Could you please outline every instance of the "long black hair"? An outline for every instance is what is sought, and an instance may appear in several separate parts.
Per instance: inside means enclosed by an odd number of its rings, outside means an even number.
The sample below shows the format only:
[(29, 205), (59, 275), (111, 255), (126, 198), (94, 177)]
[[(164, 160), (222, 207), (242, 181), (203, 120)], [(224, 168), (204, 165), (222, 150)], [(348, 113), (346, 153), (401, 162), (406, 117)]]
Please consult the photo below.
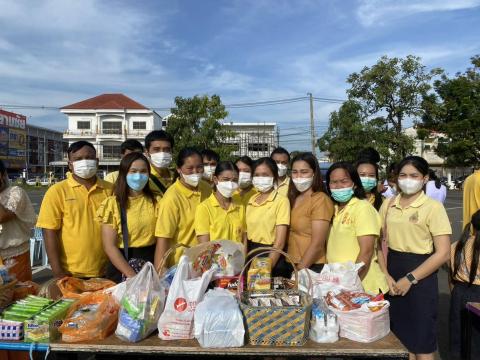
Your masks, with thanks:
[(429, 170), (429, 179), (435, 182), (435, 185), (437, 189), (440, 189), (441, 187), (441, 182), (439, 178), (437, 176), (434, 170), (430, 169)]
[[(128, 154), (123, 157), (120, 163), (119, 171), (119, 175), (114, 188), (114, 194), (119, 204), (122, 208), (127, 209), (129, 204), (128, 203), (129, 188), (126, 179), (126, 177), (131, 166), (134, 161), (139, 160), (144, 161), (147, 166), (148, 172), (148, 176), (150, 176), (150, 165), (148, 159), (142, 154), (137, 152), (133, 152)], [(155, 196), (149, 186), (149, 182), (148, 181), (142, 191), (152, 202), (154, 205), (156, 202)]]
[[(233, 162), (229, 161), (222, 161), (217, 164), (217, 165), (214, 172), (214, 176), (218, 178), (221, 174), (222, 172), (227, 171), (232, 171), (237, 173), (238, 176), (238, 172), (239, 174), (238, 168)], [(215, 192), (217, 190), (216, 185), (213, 186)]]
[[(378, 183), (379, 177), (379, 167), (377, 163), (375, 162), (373, 158), (370, 158), (365, 156), (358, 159), (355, 165), (355, 167), (358, 171), (358, 167), (363, 164), (368, 164), (373, 166), (375, 170), (375, 176)], [(376, 210), (379, 210), (383, 202), (383, 200), (382, 195), (379, 193), (377, 185), (371, 191), (375, 198), (373, 206), (374, 206)]]
[[(365, 191), (361, 182), (361, 180), (355, 167), (351, 163), (347, 162), (336, 162), (330, 166), (326, 174), (326, 184), (328, 193), (331, 197), (330, 182), (330, 177), (332, 172), (337, 169), (344, 169), (348, 173), (350, 178), (354, 184), (354, 196), (359, 199), (365, 199), (366, 197)], [(333, 198), (332, 196), (333, 201), (335, 201)]]
[[(317, 158), (310, 152), (304, 152), (298, 154), (293, 158), (292, 163), (292, 169), (294, 163), (298, 161), (305, 161), (313, 171), (313, 175), (312, 192), (325, 192), (325, 188), (323, 182)], [(295, 200), (300, 193), (297, 189), (292, 181), (290, 181), (288, 192), (288, 197), (290, 201), (291, 207), (293, 207)]]
[(461, 237), (456, 246), (454, 256), (454, 262), (452, 272), (452, 278), (455, 278), (459, 271), (461, 266), (464, 265), (468, 268), (468, 264), (466, 264), (466, 257), (465, 255), (466, 251), (465, 246), (471, 235), (471, 229), (473, 232), (474, 240), (472, 246), (472, 255), (469, 273), (469, 279), (468, 283), (470, 287), (474, 281), (478, 272), (480, 253), (480, 210), (473, 214), (470, 223), (466, 225)]
[(7, 184), (5, 178), (8, 178), (7, 173), (7, 169), (3, 161), (0, 158), (0, 192), (4, 190), (7, 186)]

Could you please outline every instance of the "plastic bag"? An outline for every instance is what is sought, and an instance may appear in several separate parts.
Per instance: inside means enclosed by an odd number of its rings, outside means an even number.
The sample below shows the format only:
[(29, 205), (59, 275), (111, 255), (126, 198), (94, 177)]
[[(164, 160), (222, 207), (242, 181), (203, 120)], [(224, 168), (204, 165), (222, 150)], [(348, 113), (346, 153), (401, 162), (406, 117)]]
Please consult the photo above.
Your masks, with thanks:
[(196, 306), (202, 299), (215, 271), (213, 268), (203, 273), (201, 277), (191, 279), (189, 259), (186, 255), (182, 255), (178, 264), (176, 272), (168, 294), (164, 311), (159, 318), (158, 325), (159, 337), (164, 340), (193, 339), (193, 319)]
[(363, 288), (361, 280), (358, 275), (360, 268), (364, 266), (364, 263), (355, 264), (352, 262), (348, 262), (344, 263), (337, 263), (325, 264), (321, 272), (317, 273), (308, 269), (302, 269), (299, 273), (299, 288), (304, 291), (308, 292), (309, 277), (306, 273), (308, 270), (312, 281), (313, 298), (318, 298), (325, 297), (329, 291), (338, 290), (359, 291), (363, 291)]
[(153, 265), (148, 261), (139, 273), (134, 277), (129, 279), (126, 284), (126, 290), (121, 302), (118, 325), (115, 334), (122, 339), (131, 342), (136, 342), (145, 338), (153, 332), (157, 327), (157, 322), (164, 306), (165, 298), (165, 291), (160, 285), (160, 280)]
[(75, 342), (104, 339), (113, 333), (116, 327), (117, 323), (119, 306), (111, 295), (99, 292), (87, 295), (82, 297), (72, 305), (65, 319), (59, 329), (62, 334), (62, 340), (66, 342)]
[(312, 306), (312, 312), (311, 325), (309, 335), (310, 339), (316, 342), (321, 343), (332, 343), (337, 341), (339, 337), (339, 327), (338, 320), (336, 315), (333, 311), (329, 309), (327, 305), (323, 299), (314, 299)]
[(331, 308), (338, 318), (340, 326), (340, 336), (358, 342), (369, 343), (380, 339), (386, 336), (390, 332), (389, 301), (382, 301), (382, 307), (378, 310), (371, 310), (370, 307), (377, 305), (377, 302), (364, 304), (358, 309), (347, 311), (342, 311), (332, 308)]
[(49, 299), (56, 300), (60, 299), (63, 296), (57, 284), (57, 280), (55, 279), (50, 279), (40, 287), (40, 288), (37, 295), (40, 297), (44, 297)]
[(72, 277), (65, 277), (57, 281), (58, 288), (59, 288), (65, 298), (76, 299), (94, 292), (108, 288), (116, 285), (113, 281), (106, 279), (98, 278), (94, 278), (87, 280), (80, 279)]
[(244, 345), (244, 335), (245, 333), (242, 314), (235, 298), (228, 290), (220, 289), (207, 291), (203, 301), (199, 303), (195, 311), (194, 320), (194, 330), (195, 338), (198, 339), (200, 346), (209, 348), (232, 347), (240, 347)]

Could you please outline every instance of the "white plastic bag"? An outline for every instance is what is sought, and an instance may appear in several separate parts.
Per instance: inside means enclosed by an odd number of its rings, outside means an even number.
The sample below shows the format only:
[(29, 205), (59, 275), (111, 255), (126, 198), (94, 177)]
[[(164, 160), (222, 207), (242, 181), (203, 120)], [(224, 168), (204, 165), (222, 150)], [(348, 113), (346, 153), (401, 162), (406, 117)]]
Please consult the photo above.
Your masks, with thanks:
[(145, 338), (153, 332), (157, 326), (157, 322), (162, 311), (165, 301), (165, 291), (160, 284), (160, 280), (153, 265), (148, 261), (137, 275), (125, 282), (126, 284), (125, 292), (121, 300), (118, 323), (115, 334), (123, 340), (131, 342), (136, 342)]
[(244, 345), (244, 335), (245, 333), (243, 321), (243, 317), (238, 304), (232, 293), (227, 290), (218, 288), (207, 292), (203, 301), (199, 303), (196, 309), (194, 319), (194, 330), (195, 338), (198, 340), (201, 347), (211, 348), (240, 347)]
[(363, 291), (363, 288), (361, 280), (358, 275), (360, 268), (364, 266), (364, 263), (355, 264), (352, 262), (348, 262), (344, 263), (337, 263), (325, 264), (321, 272), (319, 274), (308, 269), (302, 269), (299, 273), (299, 289), (307, 292), (309, 280), (306, 272), (309, 272), (312, 282), (312, 286), (313, 298), (320, 298), (325, 296), (329, 291), (338, 290), (359, 291)]
[(202, 299), (215, 271), (213, 268), (203, 273), (201, 277), (191, 279), (190, 274), (190, 266), (188, 256), (182, 254), (176, 272), (169, 290), (164, 311), (159, 319), (158, 324), (159, 337), (164, 340), (193, 339), (193, 319), (196, 306)]
[(342, 311), (330, 307), (333, 312), (337, 315), (340, 326), (340, 336), (357, 342), (368, 343), (378, 340), (386, 336), (390, 332), (389, 301), (382, 301), (382, 303), (387, 303), (379, 311), (371, 311), (368, 307), (368, 303), (363, 304), (359, 309), (348, 311)]

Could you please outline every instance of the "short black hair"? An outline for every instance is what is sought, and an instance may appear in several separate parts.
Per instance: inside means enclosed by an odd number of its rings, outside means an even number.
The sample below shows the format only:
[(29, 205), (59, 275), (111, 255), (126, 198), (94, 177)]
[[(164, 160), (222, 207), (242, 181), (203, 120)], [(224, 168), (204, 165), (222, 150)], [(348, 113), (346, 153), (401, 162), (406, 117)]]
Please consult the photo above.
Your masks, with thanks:
[(147, 151), (149, 150), (150, 146), (153, 141), (165, 141), (169, 142), (172, 149), (173, 151), (174, 144), (174, 140), (172, 136), (170, 134), (163, 130), (154, 130), (149, 133), (145, 138), (145, 147)]
[(67, 154), (68, 158), (70, 158), (70, 154), (76, 152), (85, 146), (92, 148), (95, 152), (96, 154), (96, 150), (93, 144), (87, 141), (82, 140), (73, 143), (69, 146), (67, 150)]
[(283, 154), (287, 155), (289, 163), (290, 161), (290, 154), (285, 148), (281, 147), (276, 147), (272, 152), (270, 156), (271, 158), (276, 154)]
[(397, 174), (400, 172), (403, 167), (407, 165), (411, 165), (417, 169), (423, 176), (427, 176), (429, 173), (429, 165), (427, 161), (423, 158), (418, 156), (408, 156), (401, 160), (397, 167)]
[[(343, 162), (337, 162), (331, 165), (328, 170), (326, 174), (326, 185), (328, 192), (331, 197), (330, 182), (330, 177), (332, 172), (337, 169), (344, 169), (348, 173), (350, 178), (355, 185), (354, 192), (354, 196), (360, 199), (365, 199), (366, 197), (365, 191), (362, 184), (361, 180), (355, 167), (351, 163), (342, 161)], [(333, 198), (332, 196), (332, 201), (337, 202)]]
[(209, 160), (213, 160), (217, 162), (217, 164), (220, 160), (220, 157), (217, 152), (214, 151), (210, 149), (205, 149), (201, 151), (202, 160), (204, 158), (205, 158)]
[[(357, 162), (360, 160), (364, 160), (362, 161), (368, 160), (372, 165), (373, 163), (378, 164), (380, 161), (380, 155), (377, 150), (376, 150), (372, 147), (368, 147), (366, 148), (361, 150), (357, 155)], [(363, 162), (366, 163), (368, 162)]]
[(235, 162), (236, 165), (239, 162), (241, 162), (247, 165), (252, 169), (253, 167), (254, 162), (253, 161), (249, 156), (240, 156)]
[(238, 175), (239, 171), (238, 168), (233, 162), (229, 161), (222, 161), (218, 163), (215, 169), (214, 175), (217, 177), (224, 171), (235, 171)]
[(202, 160), (202, 156), (198, 150), (192, 147), (187, 147), (182, 149), (181, 149), (177, 157), (176, 164), (178, 168), (182, 167), (184, 165), (185, 161), (188, 157), (194, 156), (198, 156)]
[(8, 172), (7, 171), (7, 170), (5, 165), (3, 161), (0, 158), (0, 176)]
[(142, 153), (144, 151), (144, 147), (143, 146), (138, 140), (132, 139), (128, 139), (122, 143), (120, 147), (121, 152), (122, 156), (128, 150), (132, 151), (141, 150)]

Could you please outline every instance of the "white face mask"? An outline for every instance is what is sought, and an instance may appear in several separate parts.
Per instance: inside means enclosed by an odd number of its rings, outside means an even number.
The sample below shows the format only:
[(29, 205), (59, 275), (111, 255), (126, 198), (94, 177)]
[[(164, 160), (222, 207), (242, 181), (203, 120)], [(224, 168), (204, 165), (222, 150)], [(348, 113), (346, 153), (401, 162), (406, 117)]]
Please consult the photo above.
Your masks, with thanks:
[(215, 166), (207, 165), (205, 167), (204, 165), (204, 170), (203, 177), (208, 180), (211, 180), (214, 173), (216, 167)]
[(171, 163), (172, 159), (172, 155), (171, 153), (163, 152), (158, 152), (156, 153), (150, 154), (150, 160), (153, 166), (157, 167), (158, 168), (168, 168), (168, 167)]
[(299, 192), (303, 192), (307, 190), (312, 186), (313, 180), (314, 179), (313, 176), (309, 178), (293, 178), (292, 180), (296, 188)]
[(183, 174), (181, 174), (186, 184), (187, 184), (193, 187), (197, 187), (202, 175), (200, 174), (192, 174), (188, 175), (181, 173)]
[(243, 189), (244, 188), (246, 188), (251, 185), (252, 181), (251, 180), (251, 173), (247, 172), (239, 172), (239, 187)]
[(216, 185), (217, 190), (221, 193), (220, 194), (226, 198), (231, 198), (233, 194), (238, 188), (238, 184), (232, 181), (219, 181)]
[(97, 160), (93, 160), (85, 159), (86, 160), (81, 160), (75, 161), (72, 163), (73, 167), (73, 171), (75, 175), (81, 178), (85, 179), (89, 179), (96, 175), (97, 169)]
[(411, 195), (416, 193), (420, 191), (424, 185), (424, 184), (423, 180), (416, 180), (409, 178), (405, 178), (407, 179), (400, 179), (398, 180), (398, 184), (402, 192), (407, 195)]
[(278, 171), (278, 176), (281, 177), (285, 176), (287, 173), (288, 168), (287, 166), (283, 164), (277, 163)]
[(264, 177), (254, 176), (252, 182), (255, 188), (260, 192), (266, 192), (270, 190), (273, 186), (273, 177)]

